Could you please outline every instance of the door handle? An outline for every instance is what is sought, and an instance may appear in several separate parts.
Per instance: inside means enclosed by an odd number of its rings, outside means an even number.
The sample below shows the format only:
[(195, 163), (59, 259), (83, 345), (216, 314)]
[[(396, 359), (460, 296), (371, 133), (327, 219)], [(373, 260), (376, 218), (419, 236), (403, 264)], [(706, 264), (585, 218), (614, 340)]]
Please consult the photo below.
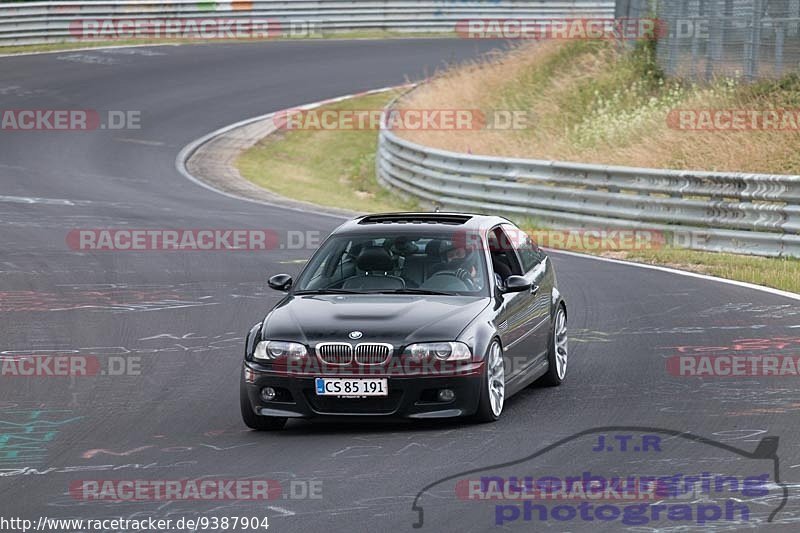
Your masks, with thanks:
[(535, 295), (536, 294), (537, 294), (540, 288), (540, 286), (535, 284), (532, 284), (530, 289), (530, 293)]

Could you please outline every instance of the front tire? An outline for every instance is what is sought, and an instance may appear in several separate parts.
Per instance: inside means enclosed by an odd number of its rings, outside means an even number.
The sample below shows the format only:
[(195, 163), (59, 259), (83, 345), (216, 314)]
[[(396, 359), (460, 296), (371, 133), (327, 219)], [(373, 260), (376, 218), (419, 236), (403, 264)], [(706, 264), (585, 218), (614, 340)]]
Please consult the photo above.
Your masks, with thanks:
[(560, 386), (566, 376), (568, 357), (568, 346), (567, 323), (566, 309), (563, 303), (559, 303), (557, 310), (552, 323), (548, 344), (548, 372), (541, 378), (541, 383), (546, 386)]
[(240, 405), (242, 418), (245, 425), (251, 429), (259, 431), (273, 431), (282, 429), (287, 424), (287, 418), (283, 417), (269, 417), (256, 415), (254, 412), (248, 396), (245, 383), (242, 381), (240, 387)]
[(502, 413), (505, 397), (505, 377), (503, 353), (499, 341), (494, 340), (491, 344), (487, 353), (479, 404), (475, 419), (479, 422), (493, 422), (498, 420)]

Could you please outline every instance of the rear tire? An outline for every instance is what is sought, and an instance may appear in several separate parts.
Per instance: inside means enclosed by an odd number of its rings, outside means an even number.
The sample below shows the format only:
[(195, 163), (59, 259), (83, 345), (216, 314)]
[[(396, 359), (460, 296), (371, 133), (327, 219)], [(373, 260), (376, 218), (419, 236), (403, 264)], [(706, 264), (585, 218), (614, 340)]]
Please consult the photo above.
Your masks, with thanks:
[(548, 371), (540, 380), (541, 384), (545, 386), (560, 386), (566, 376), (568, 357), (568, 347), (567, 320), (566, 309), (563, 303), (559, 303), (551, 327), (548, 343)]
[(478, 423), (496, 422), (501, 416), (505, 399), (505, 378), (503, 352), (499, 342), (495, 339), (490, 345), (486, 356), (478, 409), (474, 418)]
[(255, 414), (247, 394), (246, 386), (243, 380), (240, 386), (240, 405), (242, 418), (245, 425), (251, 429), (259, 431), (273, 431), (282, 429), (286, 424), (288, 419), (284, 417), (274, 417), (260, 416)]

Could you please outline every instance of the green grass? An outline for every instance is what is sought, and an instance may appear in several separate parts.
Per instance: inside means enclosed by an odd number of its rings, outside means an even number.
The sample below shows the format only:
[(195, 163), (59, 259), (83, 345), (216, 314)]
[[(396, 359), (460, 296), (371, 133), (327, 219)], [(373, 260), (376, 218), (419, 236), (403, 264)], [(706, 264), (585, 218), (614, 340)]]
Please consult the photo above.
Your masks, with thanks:
[(680, 269), (771, 287), (800, 294), (800, 258), (770, 258), (698, 251), (673, 248), (667, 248), (659, 250), (635, 251), (625, 252), (625, 259), (644, 263), (669, 266)]
[[(54, 43), (14, 46), (0, 46), (0, 55), (9, 54), (64, 51), (77, 49), (116, 46), (145, 45), (172, 44), (207, 44), (215, 42), (229, 43), (252, 43), (261, 41), (253, 39), (243, 39), (239, 40), (221, 39), (208, 40), (198, 39), (129, 39), (127, 40), (87, 41)], [(330, 39), (386, 39), (409, 38), (454, 38), (456, 33), (450, 32), (413, 33), (376, 30), (365, 30), (363, 31), (341, 32), (325, 32), (321, 37), (290, 37), (269, 39), (263, 41), (286, 41)]]
[[(417, 204), (402, 199), (380, 186), (375, 177), (375, 156), (377, 145), (377, 130), (314, 131), (306, 130), (278, 131), (241, 155), (236, 164), (243, 177), (266, 189), (290, 198), (307, 201), (321, 205), (366, 212), (413, 210)], [(389, 92), (344, 101), (321, 109), (355, 109), (362, 110), (383, 108), (394, 95)]]

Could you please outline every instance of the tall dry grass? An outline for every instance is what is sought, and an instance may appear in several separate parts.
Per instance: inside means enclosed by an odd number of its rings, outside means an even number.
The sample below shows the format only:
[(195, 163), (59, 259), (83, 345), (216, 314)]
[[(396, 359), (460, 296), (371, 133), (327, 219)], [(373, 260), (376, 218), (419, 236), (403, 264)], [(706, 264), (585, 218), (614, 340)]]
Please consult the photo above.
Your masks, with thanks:
[(546, 42), (524, 45), (508, 53), (444, 72), (400, 102), (399, 107), (413, 109), (479, 109), (491, 114), (491, 110), (525, 110), (531, 118), (527, 128), (519, 130), (427, 131), (405, 131), (400, 134), (417, 142), (445, 149), (478, 154), (663, 168), (800, 174), (800, 131), (688, 131), (670, 128), (666, 119), (673, 109), (800, 109), (800, 79), (791, 76), (780, 81), (746, 85), (730, 79), (721, 79), (704, 86), (664, 79), (656, 63), (652, 47), (640, 46), (634, 53), (622, 53), (610, 43), (586, 42)]

